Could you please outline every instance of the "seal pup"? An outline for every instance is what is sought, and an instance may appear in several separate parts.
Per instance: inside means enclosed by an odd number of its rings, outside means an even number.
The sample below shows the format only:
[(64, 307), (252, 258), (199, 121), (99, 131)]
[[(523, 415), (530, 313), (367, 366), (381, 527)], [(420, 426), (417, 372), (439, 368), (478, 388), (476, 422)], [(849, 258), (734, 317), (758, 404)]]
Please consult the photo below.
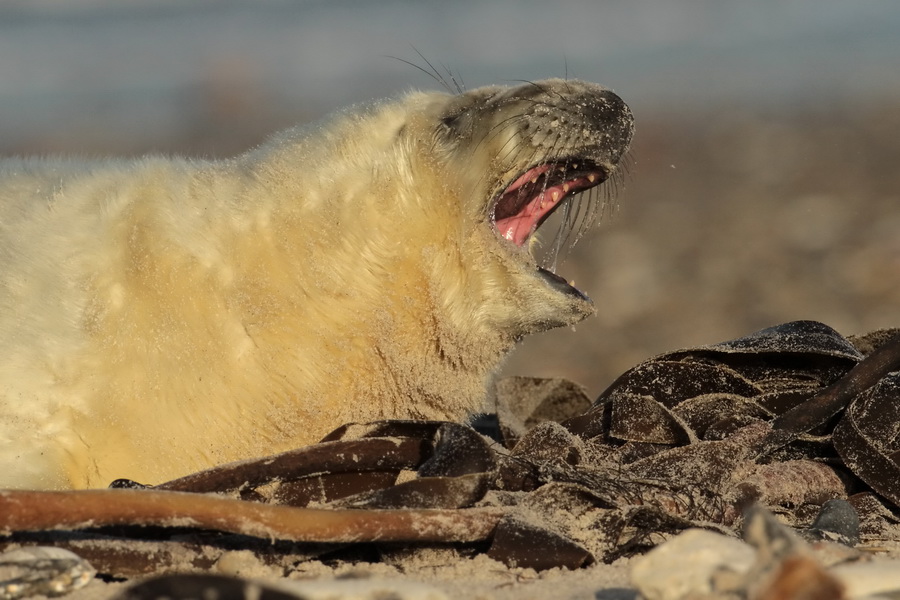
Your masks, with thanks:
[(511, 87), (485, 87), (457, 94), (412, 92), (394, 100), (346, 110), (316, 126), (286, 130), (238, 158), (216, 162), (156, 157), (127, 160), (9, 159), (0, 168), (0, 487), (53, 489), (101, 487), (120, 477), (154, 484), (220, 463), (274, 453), (313, 442), (341, 423), (388, 418), (462, 419), (482, 409), (493, 374), (509, 349), (525, 335), (578, 322), (595, 310), (589, 298), (551, 271), (538, 267), (530, 249), (536, 228), (569, 198), (610, 178), (631, 141), (634, 120), (626, 104), (609, 89), (578, 81), (548, 80)]

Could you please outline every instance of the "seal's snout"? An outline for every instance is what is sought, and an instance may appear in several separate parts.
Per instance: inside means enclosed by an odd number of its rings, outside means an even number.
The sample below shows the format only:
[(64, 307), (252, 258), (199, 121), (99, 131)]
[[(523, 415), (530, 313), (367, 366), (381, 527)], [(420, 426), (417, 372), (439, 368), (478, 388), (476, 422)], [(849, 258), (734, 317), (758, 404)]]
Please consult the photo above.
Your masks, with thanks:
[(631, 109), (616, 93), (607, 89), (603, 89), (596, 93), (589, 95), (583, 106), (590, 122), (605, 124), (603, 130), (596, 139), (601, 153), (608, 156), (611, 163), (617, 164), (630, 145), (634, 131), (634, 119)]
[[(496, 232), (503, 242), (515, 247), (528, 248), (535, 233), (554, 212), (561, 212), (560, 227), (550, 251), (551, 259), (538, 273), (543, 288), (566, 297), (566, 303), (574, 298), (588, 302), (588, 297), (555, 274), (557, 255), (563, 244), (576, 241), (591, 222), (597, 208), (598, 198), (608, 198), (610, 194), (604, 183), (616, 173), (618, 165), (632, 139), (634, 123), (631, 110), (615, 92), (593, 83), (557, 79), (526, 84), (496, 94), (489, 103), (494, 124), (491, 129), (499, 161), (507, 163), (489, 204), (490, 217)], [(513, 253), (521, 258), (523, 253)], [(535, 268), (532, 263), (525, 268)]]

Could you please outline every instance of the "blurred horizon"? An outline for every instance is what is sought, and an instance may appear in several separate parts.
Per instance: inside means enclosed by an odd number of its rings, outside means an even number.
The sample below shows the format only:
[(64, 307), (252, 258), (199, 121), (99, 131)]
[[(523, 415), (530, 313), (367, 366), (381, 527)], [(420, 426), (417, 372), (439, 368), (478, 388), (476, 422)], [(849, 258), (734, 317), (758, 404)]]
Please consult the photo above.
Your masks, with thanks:
[(396, 94), (408, 88), (437, 88), (439, 84), (402, 60), (428, 68), (419, 52), (440, 71), (450, 71), (469, 87), (528, 79), (569, 76), (599, 82), (626, 95), (636, 114), (667, 115), (696, 112), (715, 105), (782, 107), (865, 102), (900, 96), (900, 5), (885, 1), (812, 0), (741, 2), (734, 0), (616, 0), (602, 3), (578, 0), (543, 3), (511, 0), (440, 2), (378, 1), (197, 0), (190, 2), (147, 0), (8, 0), (0, 6), (0, 135), (4, 152), (28, 150), (40, 130), (70, 128), (84, 137), (99, 120), (105, 130), (92, 132), (98, 143), (116, 149), (115, 136), (138, 135), (148, 140), (138, 147), (167, 149), (165, 141), (210, 109), (204, 104), (219, 103), (218, 109), (249, 119), (262, 112), (278, 115), (277, 122), (314, 119), (340, 106)]
[(256, 145), (273, 132), (351, 104), (398, 94), (410, 88), (440, 89), (439, 83), (406, 61), (462, 81), (467, 88), (554, 77), (589, 79), (616, 90), (634, 110), (637, 130), (618, 210), (577, 246), (559, 271), (595, 299), (599, 314), (576, 327), (527, 339), (504, 373), (570, 377), (585, 384), (594, 395), (626, 368), (651, 355), (695, 344), (713, 343), (792, 319), (819, 319), (847, 334), (900, 325), (900, 173), (900, 4), (891, 0), (625, 0), (495, 1), (323, 0), (8, 0), (0, 5), (0, 152), (6, 155), (55, 153), (134, 155), (159, 152), (218, 157), (230, 156)]

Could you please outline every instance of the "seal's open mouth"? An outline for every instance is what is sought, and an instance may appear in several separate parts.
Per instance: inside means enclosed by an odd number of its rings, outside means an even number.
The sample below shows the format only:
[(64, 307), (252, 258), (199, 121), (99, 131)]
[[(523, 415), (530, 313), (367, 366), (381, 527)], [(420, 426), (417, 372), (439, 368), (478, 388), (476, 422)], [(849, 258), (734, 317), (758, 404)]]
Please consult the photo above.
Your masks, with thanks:
[(607, 174), (605, 170), (592, 164), (583, 162), (565, 162), (545, 163), (527, 170), (500, 194), (494, 208), (494, 223), (502, 237), (521, 247), (534, 232), (566, 199), (580, 192), (598, 185), (607, 179)]
[[(523, 246), (546, 219), (572, 196), (601, 184), (607, 179), (609, 174), (607, 170), (589, 161), (571, 159), (563, 161), (540, 164), (525, 171), (500, 193), (494, 205), (493, 222), (502, 237), (518, 246)], [(564, 279), (545, 269), (539, 268), (541, 274), (561, 291), (581, 293), (570, 286)]]

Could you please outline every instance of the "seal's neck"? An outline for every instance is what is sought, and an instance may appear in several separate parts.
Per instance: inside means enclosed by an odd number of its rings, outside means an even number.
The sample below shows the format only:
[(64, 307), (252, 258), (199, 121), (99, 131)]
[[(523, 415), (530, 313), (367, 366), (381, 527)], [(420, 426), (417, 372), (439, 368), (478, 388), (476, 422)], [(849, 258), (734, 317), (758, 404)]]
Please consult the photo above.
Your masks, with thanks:
[[(259, 187), (253, 191), (256, 234), (234, 238), (242, 259), (245, 291), (235, 296), (252, 300), (242, 307), (254, 339), (288, 380), (304, 381), (305, 389), (295, 391), (347, 420), (419, 417), (460, 420), (482, 408), (493, 373), (514, 341), (482, 324), (478, 311), (479, 295), (470, 293), (465, 252), (469, 241), (456, 198), (440, 196), (441, 182), (429, 182), (427, 172), (405, 173), (397, 167), (408, 162), (383, 150), (364, 170), (352, 160), (342, 160), (325, 143), (321, 151), (331, 153), (327, 181), (322, 179), (323, 169), (279, 171), (290, 168), (281, 153), (276, 162), (262, 163), (257, 179)], [(429, 203), (423, 203), (422, 190), (397, 183), (409, 180), (428, 189)]]

